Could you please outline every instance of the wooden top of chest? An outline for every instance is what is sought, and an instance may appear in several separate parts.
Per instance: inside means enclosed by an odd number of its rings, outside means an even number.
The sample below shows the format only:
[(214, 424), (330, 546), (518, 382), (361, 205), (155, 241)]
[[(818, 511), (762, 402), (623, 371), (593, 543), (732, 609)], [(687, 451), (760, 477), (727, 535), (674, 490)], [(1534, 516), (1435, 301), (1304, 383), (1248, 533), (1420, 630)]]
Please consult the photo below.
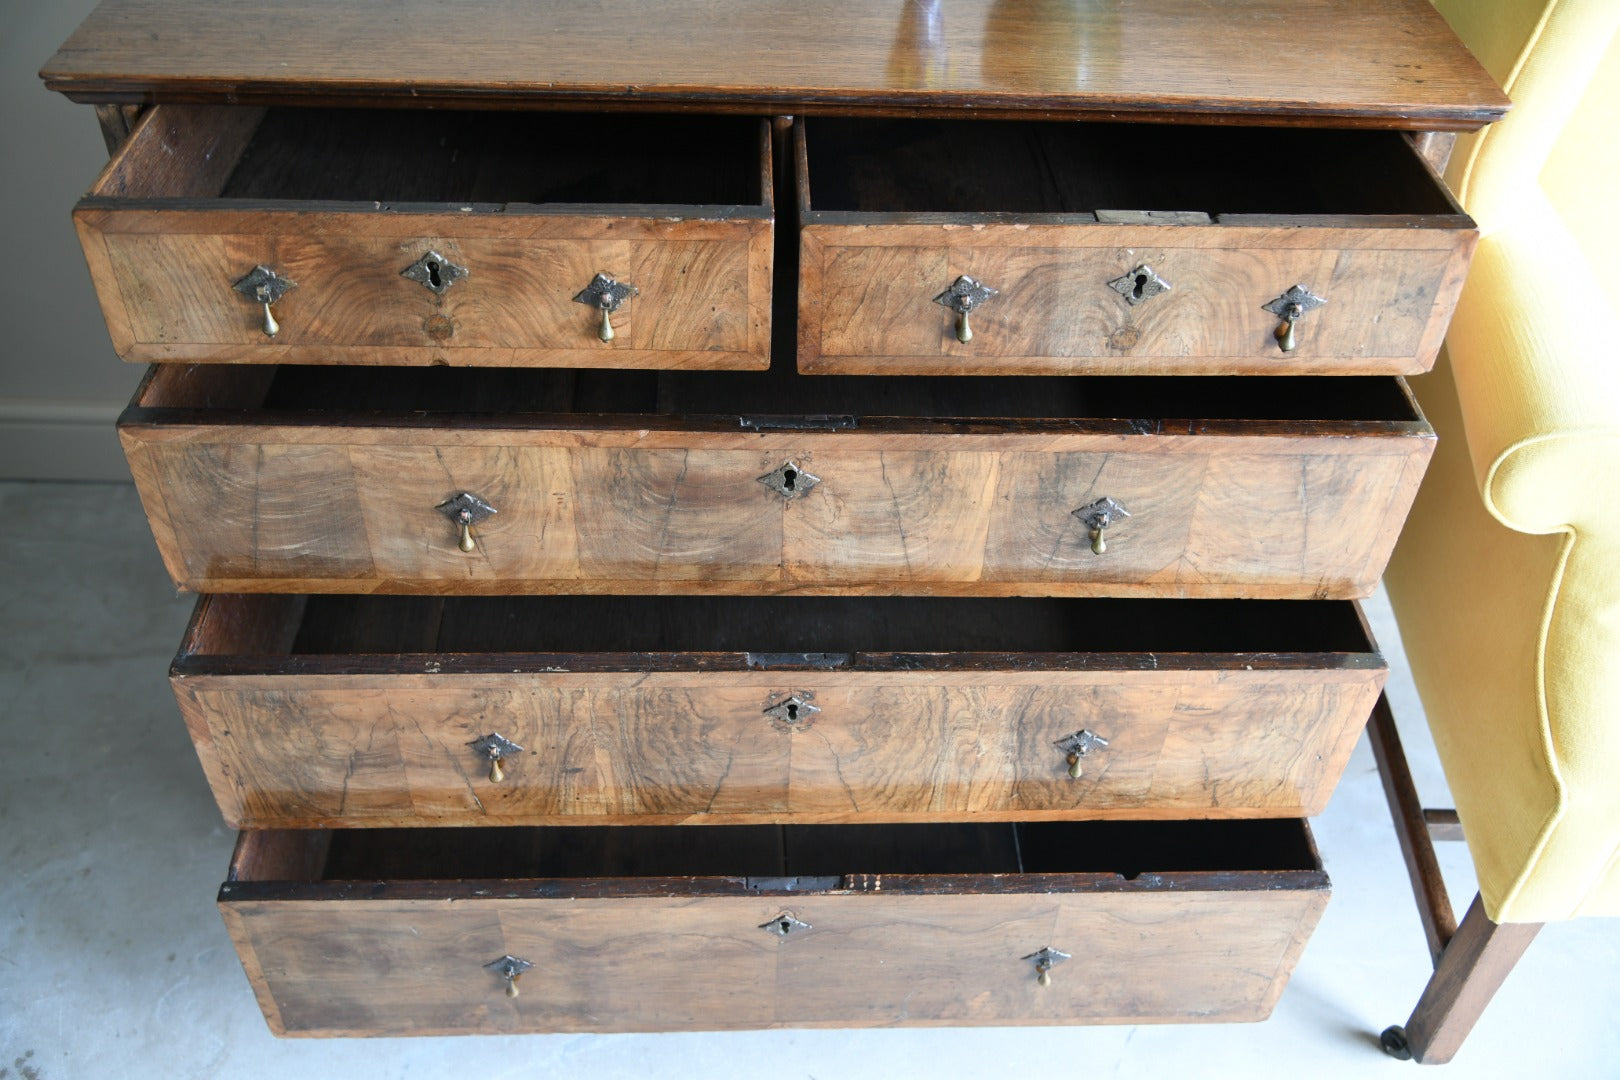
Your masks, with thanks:
[(407, 107), (591, 107), (794, 113), (939, 113), (1471, 130), (1502, 116), (1508, 102), (1426, 0), (489, 0), (477, 3), (430, 0), (274, 0), (246, 5), (206, 0), (105, 0), (40, 72), (48, 87), (85, 102), (347, 103)]

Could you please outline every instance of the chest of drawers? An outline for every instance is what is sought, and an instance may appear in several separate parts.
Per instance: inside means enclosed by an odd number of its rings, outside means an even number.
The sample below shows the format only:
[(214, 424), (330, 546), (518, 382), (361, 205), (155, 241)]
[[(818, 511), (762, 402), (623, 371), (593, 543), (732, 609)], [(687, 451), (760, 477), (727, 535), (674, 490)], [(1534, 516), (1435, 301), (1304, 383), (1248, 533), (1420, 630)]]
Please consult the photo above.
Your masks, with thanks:
[(227, 13), (193, 0), (108, 0), (45, 70), (48, 85), (99, 106), (113, 128), (147, 105), (75, 216), (117, 353), (154, 365), (120, 424), (124, 447), (170, 575), (202, 596), (170, 676), (220, 812), (242, 834), (218, 903), (272, 1029), (292, 1035), (1263, 1018), (1276, 1000), (1327, 899), (1328, 881), (1303, 819), (1323, 808), (1384, 679), (1383, 663), (1353, 602), (1373, 589), (1432, 452), (1432, 433), (1399, 378), (1433, 363), (1475, 236), (1407, 133), (1477, 128), (1506, 103), (1420, 0), (1049, 5), (1033, 1), (796, 6), (708, 0), (584, 12), (554, 3), (422, 8), (402, 23), (358, 2)]

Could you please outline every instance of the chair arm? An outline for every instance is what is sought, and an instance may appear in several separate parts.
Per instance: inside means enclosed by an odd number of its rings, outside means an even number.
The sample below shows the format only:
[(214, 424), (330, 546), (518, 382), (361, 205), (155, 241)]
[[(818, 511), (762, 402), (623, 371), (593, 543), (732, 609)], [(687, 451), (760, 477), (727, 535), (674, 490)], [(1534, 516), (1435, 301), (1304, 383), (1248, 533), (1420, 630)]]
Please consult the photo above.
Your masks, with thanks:
[(1514, 225), (1481, 241), (1448, 340), (1467, 440), (1481, 495), (1490, 512), (1507, 527), (1526, 533), (1573, 531), (1620, 535), (1620, 316), (1551, 204), (1529, 207)]

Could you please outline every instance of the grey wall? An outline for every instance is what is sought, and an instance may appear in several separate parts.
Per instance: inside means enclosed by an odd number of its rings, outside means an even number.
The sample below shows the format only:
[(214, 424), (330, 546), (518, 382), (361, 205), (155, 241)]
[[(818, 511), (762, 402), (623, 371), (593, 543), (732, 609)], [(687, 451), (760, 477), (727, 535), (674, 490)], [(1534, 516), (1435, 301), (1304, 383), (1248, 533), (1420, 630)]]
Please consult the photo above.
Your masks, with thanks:
[(142, 366), (122, 363), (113, 353), (70, 220), (71, 207), (106, 162), (106, 149), (92, 110), (45, 91), (36, 72), (95, 5), (95, 0), (0, 0), (0, 153), (0, 204), (5, 211), (4, 252), (0, 257), (0, 478), (73, 479), (129, 479), (112, 425), (143, 371)]

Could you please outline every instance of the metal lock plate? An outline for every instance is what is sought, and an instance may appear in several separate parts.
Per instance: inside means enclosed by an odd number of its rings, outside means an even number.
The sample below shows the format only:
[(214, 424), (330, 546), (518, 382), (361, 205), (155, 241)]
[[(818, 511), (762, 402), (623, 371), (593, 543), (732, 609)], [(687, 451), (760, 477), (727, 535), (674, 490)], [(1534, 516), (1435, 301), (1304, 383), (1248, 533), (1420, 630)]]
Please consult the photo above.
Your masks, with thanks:
[(1171, 289), (1171, 285), (1161, 277), (1148, 265), (1142, 264), (1125, 274), (1107, 282), (1108, 286), (1122, 296), (1128, 305), (1134, 306)]
[(961, 275), (952, 284), (933, 298), (933, 302), (946, 307), (959, 314), (967, 314), (998, 293), (995, 288), (990, 287), (970, 276)]
[(1073, 754), (1084, 757), (1094, 749), (1105, 748), (1111, 745), (1108, 740), (1086, 729), (1082, 729), (1055, 742), (1055, 746), (1066, 754)]
[(793, 730), (807, 728), (812, 717), (822, 710), (813, 703), (814, 695), (803, 690), (780, 697), (773, 695), (773, 700), (764, 708), (763, 713), (772, 719), (773, 723), (780, 728)]
[(790, 500), (805, 495), (808, 491), (821, 482), (821, 478), (803, 469), (794, 462), (790, 460), (770, 472), (756, 478), (758, 482), (763, 484), (783, 497)]
[(1263, 309), (1281, 318), (1291, 320), (1325, 304), (1326, 299), (1315, 294), (1302, 284), (1295, 284), (1284, 293), (1263, 305)]
[(523, 747), (497, 733), (491, 732), (467, 744), (477, 753), (493, 762), (523, 752)]
[(1047, 946), (1035, 953), (1029, 954), (1021, 959), (1033, 962), (1039, 983), (1043, 986), (1049, 985), (1051, 980), (1049, 973), (1054, 966), (1071, 958), (1072, 955)]
[(794, 917), (789, 913), (784, 912), (765, 923), (760, 924), (759, 928), (778, 936), (784, 937), (812, 929), (811, 925)]
[(573, 298), (574, 302), (581, 303), (606, 312), (616, 311), (626, 300), (637, 295), (639, 290), (635, 286), (615, 280), (612, 276), (604, 273), (597, 273), (590, 283)]
[(253, 270), (233, 284), (233, 288), (247, 298), (261, 304), (273, 304), (280, 300), (288, 290), (297, 287), (297, 283), (279, 274), (270, 267), (261, 264), (255, 266)]
[(475, 525), (496, 514), (496, 509), (478, 496), (467, 492), (461, 492), (437, 506), (436, 509), (455, 525)]
[(534, 964), (526, 960), (508, 954), (483, 966), (505, 979), (510, 980), (532, 969)]
[(470, 271), (466, 268), (452, 262), (436, 251), (429, 251), (401, 272), (402, 276), (419, 283), (437, 295), (442, 295), (457, 282), (467, 277)]
[(1120, 503), (1111, 497), (1105, 496), (1071, 513), (1078, 518), (1094, 533), (1107, 528), (1117, 519), (1132, 517), (1131, 513)]

